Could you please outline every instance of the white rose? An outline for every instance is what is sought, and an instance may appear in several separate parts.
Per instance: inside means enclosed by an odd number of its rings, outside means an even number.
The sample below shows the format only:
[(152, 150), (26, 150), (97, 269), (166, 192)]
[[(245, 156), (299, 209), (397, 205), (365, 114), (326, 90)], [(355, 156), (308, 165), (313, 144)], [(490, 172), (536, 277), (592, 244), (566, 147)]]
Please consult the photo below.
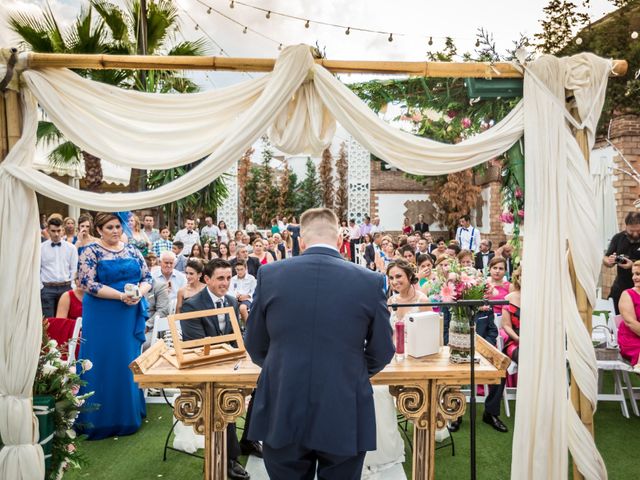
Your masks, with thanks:
[(92, 362), (90, 360), (86, 359), (82, 361), (82, 367), (84, 371), (90, 371), (93, 366)]
[(48, 347), (51, 348), (56, 348), (58, 345), (57, 341), (54, 339), (50, 339), (48, 343)]
[(75, 430), (71, 429), (68, 429), (66, 432), (66, 434), (69, 438), (74, 439), (76, 438), (76, 434)]
[(50, 375), (57, 371), (57, 369), (54, 365), (49, 362), (45, 362), (47, 363), (43, 364), (42, 371), (44, 375)]

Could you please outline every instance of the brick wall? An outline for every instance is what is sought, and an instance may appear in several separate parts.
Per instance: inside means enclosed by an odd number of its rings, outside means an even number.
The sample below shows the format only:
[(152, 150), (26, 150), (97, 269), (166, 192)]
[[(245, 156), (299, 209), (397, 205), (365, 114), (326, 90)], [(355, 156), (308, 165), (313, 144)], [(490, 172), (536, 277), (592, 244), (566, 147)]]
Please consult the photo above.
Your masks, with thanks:
[[(610, 129), (610, 140), (636, 170), (640, 171), (640, 116), (636, 115), (626, 114), (613, 117)], [(640, 186), (628, 176), (618, 173), (618, 177), (614, 182), (616, 202), (617, 219), (620, 230), (624, 229), (624, 217), (630, 212), (637, 211), (634, 203), (640, 196)], [(603, 267), (601, 274), (601, 282), (604, 298), (608, 295), (610, 287), (615, 277), (615, 268), (610, 269)], [(617, 167), (628, 171), (628, 167), (619, 155), (613, 159)], [(599, 141), (596, 146), (604, 146), (605, 142)]]

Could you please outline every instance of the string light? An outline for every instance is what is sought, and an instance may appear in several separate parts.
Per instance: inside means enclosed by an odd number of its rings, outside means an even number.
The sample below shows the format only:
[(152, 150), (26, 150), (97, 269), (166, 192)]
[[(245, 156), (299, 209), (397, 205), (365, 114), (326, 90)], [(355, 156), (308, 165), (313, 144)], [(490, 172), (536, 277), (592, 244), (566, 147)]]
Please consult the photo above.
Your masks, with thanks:
[(578, 37), (579, 38), (576, 38), (575, 42), (577, 45), (581, 45), (583, 42), (582, 38)]
[(235, 7), (234, 0), (231, 0), (230, 3), (229, 7), (232, 9)]
[(633, 31), (631, 34), (631, 38), (635, 40), (636, 38), (637, 40), (639, 35), (637, 31)]
[(350, 35), (350, 27), (347, 27), (346, 31), (345, 32), (346, 35)]
[(266, 14), (266, 18), (269, 19), (271, 18), (271, 11), (268, 11)]
[(393, 40), (393, 33), (390, 33), (388, 38), (388, 42), (392, 42)]
[(246, 25), (243, 29), (243, 34), (246, 34), (248, 30), (248, 28)]
[(480, 47), (480, 40), (478, 39), (476, 39), (475, 46), (476, 48)]
[(212, 10), (210, 6), (207, 10), (207, 14), (208, 14), (210, 15)]
[(309, 28), (310, 26), (310, 21), (308, 20), (306, 20), (305, 24), (305, 28)]
[(283, 46), (283, 45), (281, 42), (278, 47), (278, 50), (282, 50)]
[(431, 46), (432, 46), (434, 42), (433, 41), (433, 37), (430, 36), (429, 38), (428, 45)]
[(196, 31), (199, 30), (199, 25), (197, 24), (196, 23), (195, 28)]

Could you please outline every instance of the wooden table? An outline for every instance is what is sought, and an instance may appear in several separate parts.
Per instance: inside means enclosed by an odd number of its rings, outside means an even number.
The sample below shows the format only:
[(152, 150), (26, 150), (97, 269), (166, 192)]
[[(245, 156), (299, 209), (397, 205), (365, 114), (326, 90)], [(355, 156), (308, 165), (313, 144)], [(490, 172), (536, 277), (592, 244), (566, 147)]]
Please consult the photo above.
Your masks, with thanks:
[[(247, 356), (242, 360), (178, 370), (161, 355), (168, 349), (164, 342), (159, 341), (129, 365), (134, 374), (134, 380), (142, 388), (180, 388), (180, 393), (174, 404), (175, 417), (188, 425), (192, 425), (196, 433), (205, 435), (205, 480), (226, 480), (226, 426), (245, 412), (245, 398), (255, 387), (260, 370)], [(409, 357), (402, 361), (393, 360), (384, 370), (371, 379), (373, 385), (389, 385), (390, 392), (397, 400), (397, 408), (403, 416), (414, 423), (413, 464), (413, 480), (434, 480), (435, 429), (443, 428), (448, 420), (452, 420), (464, 414), (466, 406), (465, 396), (460, 390), (460, 385), (469, 384), (470, 372), (469, 365), (455, 365), (450, 363), (448, 348), (443, 346), (440, 353), (418, 359)], [(510, 360), (481, 338), (477, 336), (477, 349), (482, 358), (476, 365), (476, 383), (481, 384), (499, 383), (505, 373)]]

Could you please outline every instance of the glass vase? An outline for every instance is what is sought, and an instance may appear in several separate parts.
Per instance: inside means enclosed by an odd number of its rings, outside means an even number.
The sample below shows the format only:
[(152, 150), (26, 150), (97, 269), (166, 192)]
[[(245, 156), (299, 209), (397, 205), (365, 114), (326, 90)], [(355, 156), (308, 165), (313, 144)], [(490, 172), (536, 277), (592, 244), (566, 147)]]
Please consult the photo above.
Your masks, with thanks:
[(469, 334), (470, 330), (469, 317), (469, 313), (463, 308), (450, 308), (451, 317), (449, 327), (449, 340), (450, 362), (455, 363), (466, 363), (470, 361), (470, 338)]

